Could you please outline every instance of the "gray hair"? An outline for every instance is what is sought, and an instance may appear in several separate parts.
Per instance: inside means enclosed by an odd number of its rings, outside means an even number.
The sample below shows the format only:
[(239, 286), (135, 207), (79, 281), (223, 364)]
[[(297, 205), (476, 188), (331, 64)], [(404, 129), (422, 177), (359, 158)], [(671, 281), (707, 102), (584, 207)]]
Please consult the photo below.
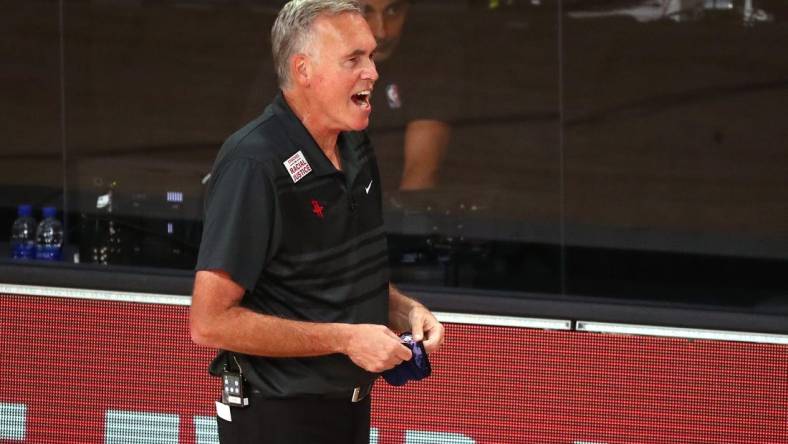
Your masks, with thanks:
[(298, 52), (303, 51), (311, 35), (311, 27), (314, 21), (321, 15), (338, 15), (344, 13), (355, 13), (362, 14), (362, 10), (357, 0), (290, 0), (280, 11), (272, 27), (271, 34), (273, 61), (278, 79), (279, 86), (284, 88), (289, 85), (290, 77), (288, 64), (291, 57)]

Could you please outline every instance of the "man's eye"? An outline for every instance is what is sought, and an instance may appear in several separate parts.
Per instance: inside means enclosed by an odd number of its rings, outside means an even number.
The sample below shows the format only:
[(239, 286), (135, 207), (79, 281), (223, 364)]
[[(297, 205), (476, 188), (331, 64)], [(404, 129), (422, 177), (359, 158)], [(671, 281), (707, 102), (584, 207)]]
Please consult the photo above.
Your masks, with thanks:
[(401, 10), (401, 6), (397, 5), (398, 6), (393, 6), (388, 8), (384, 11), (385, 15), (391, 16), (395, 16), (400, 14)]

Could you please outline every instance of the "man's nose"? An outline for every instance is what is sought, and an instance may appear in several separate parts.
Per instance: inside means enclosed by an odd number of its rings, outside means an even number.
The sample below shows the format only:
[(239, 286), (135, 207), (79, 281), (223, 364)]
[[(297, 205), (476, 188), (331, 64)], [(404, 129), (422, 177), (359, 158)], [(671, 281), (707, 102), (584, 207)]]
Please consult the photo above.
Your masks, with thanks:
[(380, 14), (369, 14), (366, 18), (372, 32), (377, 41), (386, 38), (386, 31), (383, 18)]
[(373, 82), (378, 80), (379, 76), (377, 71), (375, 62), (370, 57), (368, 60), (368, 64), (365, 68), (363, 72), (363, 80), (372, 80)]

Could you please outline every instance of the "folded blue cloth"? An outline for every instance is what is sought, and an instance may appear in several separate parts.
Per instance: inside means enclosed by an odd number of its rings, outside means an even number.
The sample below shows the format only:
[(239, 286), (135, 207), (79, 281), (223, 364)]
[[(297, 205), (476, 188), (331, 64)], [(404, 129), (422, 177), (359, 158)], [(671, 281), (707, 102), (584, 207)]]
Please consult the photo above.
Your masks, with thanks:
[(431, 375), (431, 366), (425, 349), (422, 342), (414, 341), (411, 333), (407, 332), (400, 335), (401, 340), (404, 345), (411, 349), (412, 353), (412, 358), (408, 361), (404, 361), (391, 369), (387, 370), (382, 373), (383, 378), (390, 384), (396, 386), (400, 386), (405, 384), (412, 379), (414, 381), (423, 379)]

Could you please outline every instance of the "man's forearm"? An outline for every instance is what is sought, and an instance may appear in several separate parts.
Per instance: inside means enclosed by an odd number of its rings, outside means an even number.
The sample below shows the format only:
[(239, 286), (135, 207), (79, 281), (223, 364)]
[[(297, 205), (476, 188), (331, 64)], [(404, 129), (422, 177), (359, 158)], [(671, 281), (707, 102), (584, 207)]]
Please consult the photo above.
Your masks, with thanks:
[(394, 285), (390, 284), (389, 287), (389, 327), (398, 332), (402, 332), (410, 329), (410, 322), (409, 317), (411, 310), (415, 307), (423, 305), (413, 299), (406, 296), (397, 289)]
[(210, 324), (198, 330), (195, 340), (203, 345), (253, 355), (273, 357), (297, 357), (318, 356), (336, 353), (344, 353), (347, 341), (347, 325), (334, 323), (317, 323), (289, 320), (254, 312), (244, 307), (235, 306), (218, 313), (210, 320)]
[(431, 188), (437, 186), (440, 168), (447, 151), (451, 133), (451, 127), (447, 124), (438, 120), (420, 119), (408, 123), (405, 133), (404, 148), (404, 161), (403, 174), (400, 185), (400, 190), (414, 190)]
[(285, 319), (255, 312), (240, 305), (245, 290), (232, 280), (228, 274), (220, 270), (200, 270), (196, 275), (190, 313), (190, 327), (192, 340), (199, 345), (233, 351), (251, 355), (271, 357), (299, 357), (320, 356), (338, 353), (347, 355), (356, 365), (370, 372), (381, 372), (411, 357), (410, 350), (401, 346), (399, 337), (384, 325), (305, 322)]
[(228, 274), (220, 270), (201, 270), (196, 275), (190, 313), (190, 328), (193, 341), (200, 345), (250, 354), (275, 357), (290, 356), (315, 356), (344, 352), (347, 340), (347, 325), (339, 324), (326, 324), (292, 321), (258, 313), (240, 305), (245, 290), (230, 278)]
[(368, 371), (378, 373), (390, 368), (411, 357), (410, 350), (401, 346), (399, 339), (387, 326), (370, 324), (316, 323), (289, 320), (253, 312), (241, 307), (234, 307), (228, 313), (229, 319), (224, 319), (221, 323), (230, 327), (217, 329), (214, 347), (251, 355), (286, 358), (319, 356), (337, 353), (345, 354), (358, 366)]

